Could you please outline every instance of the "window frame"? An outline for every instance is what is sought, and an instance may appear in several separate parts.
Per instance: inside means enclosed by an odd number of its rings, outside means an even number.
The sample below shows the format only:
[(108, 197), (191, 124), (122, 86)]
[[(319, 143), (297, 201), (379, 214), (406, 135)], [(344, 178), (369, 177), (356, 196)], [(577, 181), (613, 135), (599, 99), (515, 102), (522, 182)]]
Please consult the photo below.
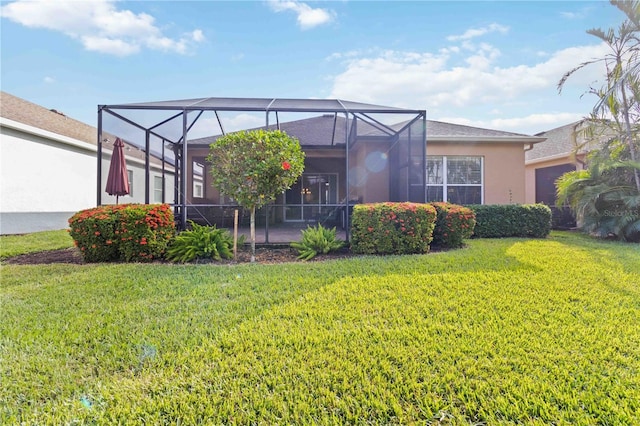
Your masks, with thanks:
[[(484, 204), (484, 189), (485, 179), (484, 174), (485, 165), (484, 156), (470, 155), (427, 155), (426, 164), (428, 168), (430, 158), (432, 160), (438, 158), (442, 161), (441, 179), (442, 183), (438, 184), (429, 183), (429, 174), (427, 169), (427, 195), (429, 192), (429, 188), (441, 188), (442, 202), (449, 202), (448, 198), (449, 188), (460, 187), (475, 187), (480, 188), (480, 204)], [(449, 165), (449, 159), (480, 159), (480, 184), (465, 184), (449, 183), (448, 169)], [(434, 202), (434, 200), (429, 200), (428, 198), (427, 202)]]
[(133, 169), (131, 169), (127, 168), (128, 179), (129, 185), (129, 192), (127, 195), (127, 196), (132, 197), (134, 196), (133, 191), (133, 185), (134, 173)]
[[(154, 186), (153, 190), (154, 198), (154, 203), (163, 203), (163, 192), (164, 180), (163, 176), (155, 175), (153, 176)], [(159, 185), (157, 185), (158, 183), (159, 181)]]

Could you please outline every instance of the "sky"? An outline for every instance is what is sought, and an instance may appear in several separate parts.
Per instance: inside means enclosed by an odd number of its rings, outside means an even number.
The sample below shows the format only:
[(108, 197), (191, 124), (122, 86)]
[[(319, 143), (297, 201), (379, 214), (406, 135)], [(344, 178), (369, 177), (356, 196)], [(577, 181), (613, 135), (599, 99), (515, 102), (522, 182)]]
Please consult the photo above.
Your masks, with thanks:
[[(559, 94), (557, 85), (564, 73), (586, 61), (605, 56), (607, 49), (587, 29), (617, 27), (625, 16), (606, 1), (294, 1), (214, 1), (18, 0), (0, 2), (0, 84), (1, 90), (95, 126), (98, 105), (211, 97), (316, 98), (340, 99), (388, 106), (427, 110), (428, 119), (533, 135), (587, 117), (597, 99), (588, 90), (604, 83), (604, 67), (592, 64), (572, 76)], [(253, 127), (265, 123), (253, 117), (237, 115), (235, 126)]]

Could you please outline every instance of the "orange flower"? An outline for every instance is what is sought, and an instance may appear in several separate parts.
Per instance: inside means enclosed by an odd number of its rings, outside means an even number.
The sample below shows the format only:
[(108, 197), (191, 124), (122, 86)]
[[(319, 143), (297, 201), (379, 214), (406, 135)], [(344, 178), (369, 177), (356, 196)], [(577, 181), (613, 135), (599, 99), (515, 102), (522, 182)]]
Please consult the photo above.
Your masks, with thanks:
[(283, 170), (289, 170), (291, 166), (287, 161), (283, 161), (285, 162), (282, 162), (282, 166)]

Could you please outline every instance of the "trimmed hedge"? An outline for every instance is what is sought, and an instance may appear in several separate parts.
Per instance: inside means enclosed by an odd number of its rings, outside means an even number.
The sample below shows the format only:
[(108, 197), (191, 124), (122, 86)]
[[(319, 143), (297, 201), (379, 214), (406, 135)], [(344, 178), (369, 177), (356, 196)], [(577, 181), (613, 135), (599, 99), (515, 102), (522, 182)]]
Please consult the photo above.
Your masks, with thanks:
[(80, 211), (69, 219), (70, 234), (86, 262), (135, 261), (149, 261), (163, 257), (169, 241), (175, 234), (175, 226), (173, 213), (169, 205), (165, 204), (146, 205), (138, 204), (125, 204), (101, 206)]
[(432, 244), (439, 247), (446, 248), (458, 248), (464, 246), (464, 239), (470, 238), (473, 234), (476, 221), (474, 212), (470, 209), (459, 205), (442, 202), (429, 203), (436, 209), (437, 215), (433, 236)]
[(549, 207), (543, 204), (525, 204), (513, 205), (471, 205), (467, 206), (475, 213), (476, 220), (476, 224), (473, 237), (486, 238), (517, 237), (525, 237), (544, 238), (548, 236), (551, 230), (552, 213)]
[(432, 237), (437, 212), (433, 206), (426, 204), (410, 203), (406, 202), (402, 203), (384, 202), (386, 203), (360, 204), (355, 205), (352, 216), (352, 226), (351, 233), (352, 237), (351, 250), (356, 253), (373, 254), (395, 254), (424, 253), (428, 252)]

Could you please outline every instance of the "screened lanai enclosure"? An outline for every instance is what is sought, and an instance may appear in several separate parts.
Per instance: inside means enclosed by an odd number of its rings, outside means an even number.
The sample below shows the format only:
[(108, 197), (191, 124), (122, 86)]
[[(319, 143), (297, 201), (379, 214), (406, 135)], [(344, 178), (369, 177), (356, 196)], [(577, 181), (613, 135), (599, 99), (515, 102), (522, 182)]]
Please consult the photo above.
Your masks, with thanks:
[[(381, 106), (340, 100), (317, 99), (217, 98), (201, 98), (182, 100), (111, 105), (99, 105), (98, 110), (98, 160), (97, 205), (113, 202), (105, 191), (105, 171), (109, 163), (103, 156), (103, 144), (119, 137), (138, 154), (144, 164), (142, 176), (130, 185), (140, 194), (144, 193), (144, 203), (168, 203), (173, 206), (178, 228), (186, 229), (190, 220), (231, 229), (237, 209), (240, 226), (248, 226), (249, 214), (235, 203), (232, 194), (222, 194), (212, 185), (211, 168), (206, 159), (210, 144), (221, 136), (234, 131), (254, 129), (279, 129), (298, 139), (305, 154), (305, 171), (298, 181), (272, 203), (257, 211), (256, 221), (258, 242), (271, 243), (279, 230), (299, 230), (309, 225), (320, 224), (344, 231), (344, 238), (349, 239), (350, 213), (355, 204), (388, 201), (424, 202), (426, 198), (426, 111)], [(298, 240), (290, 233), (289, 241)]]

